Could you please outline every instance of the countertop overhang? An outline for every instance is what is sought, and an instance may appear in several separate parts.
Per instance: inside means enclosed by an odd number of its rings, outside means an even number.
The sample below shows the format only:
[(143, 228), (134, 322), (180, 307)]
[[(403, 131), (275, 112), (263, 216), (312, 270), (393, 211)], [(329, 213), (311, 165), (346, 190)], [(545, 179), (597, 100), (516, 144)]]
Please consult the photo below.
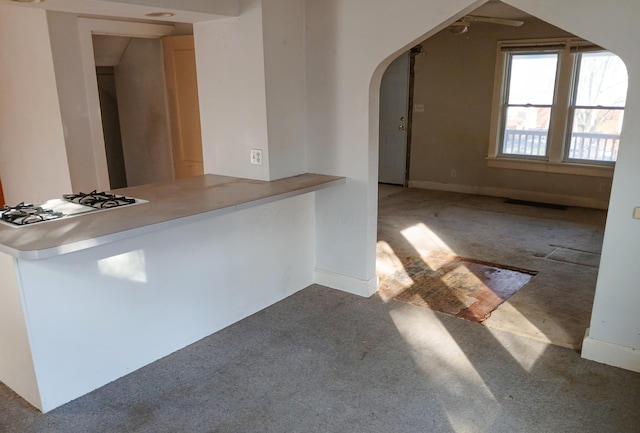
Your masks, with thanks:
[(346, 183), (346, 178), (317, 174), (303, 174), (273, 181), (263, 181), (208, 174), (202, 176), (114, 190), (119, 194), (149, 201), (145, 203), (40, 223), (25, 227), (0, 226), (0, 251), (20, 259), (37, 260), (73, 252), (190, 222), (265, 204)]

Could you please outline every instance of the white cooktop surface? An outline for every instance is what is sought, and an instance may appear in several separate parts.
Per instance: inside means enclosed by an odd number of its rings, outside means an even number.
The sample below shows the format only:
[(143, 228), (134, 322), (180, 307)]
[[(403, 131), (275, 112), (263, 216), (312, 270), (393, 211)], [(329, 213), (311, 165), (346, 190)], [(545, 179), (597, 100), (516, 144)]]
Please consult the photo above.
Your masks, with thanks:
[[(42, 203), (34, 204), (35, 207), (40, 207), (46, 210), (51, 210), (54, 212), (61, 212), (64, 216), (60, 218), (53, 219), (30, 224), (19, 225), (6, 221), (0, 219), (0, 223), (15, 228), (19, 228), (30, 227), (36, 224), (38, 225), (52, 222), (83, 214), (97, 212), (112, 210), (143, 203), (147, 203), (149, 201), (135, 198), (136, 202), (127, 205), (100, 209), (76, 203), (63, 199), (51, 199)], [(0, 216), (4, 213), (0, 212)]]

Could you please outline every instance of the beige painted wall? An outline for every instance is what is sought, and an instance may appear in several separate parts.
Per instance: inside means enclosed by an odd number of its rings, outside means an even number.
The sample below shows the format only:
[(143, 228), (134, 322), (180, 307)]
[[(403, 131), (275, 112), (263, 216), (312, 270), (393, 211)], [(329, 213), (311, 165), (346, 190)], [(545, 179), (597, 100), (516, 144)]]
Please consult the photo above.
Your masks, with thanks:
[[(410, 186), (430, 186), (434, 183), (446, 188), (456, 185), (481, 189), (488, 188), (499, 195), (503, 191), (507, 197), (520, 194), (522, 198), (539, 197), (540, 201), (545, 199), (561, 201), (567, 197), (580, 203), (600, 207), (606, 207), (611, 187), (611, 178), (570, 175), (487, 167), (486, 159), (489, 140), (496, 55), (496, 45), (498, 40), (569, 36), (566, 32), (539, 20), (529, 21), (520, 28), (478, 23), (473, 25), (467, 35), (454, 35), (446, 29), (423, 42), (424, 52), (416, 57), (415, 72), (414, 104), (424, 104), (426, 111), (413, 113), (410, 171)], [(456, 171), (456, 176), (452, 178), (452, 170)]]

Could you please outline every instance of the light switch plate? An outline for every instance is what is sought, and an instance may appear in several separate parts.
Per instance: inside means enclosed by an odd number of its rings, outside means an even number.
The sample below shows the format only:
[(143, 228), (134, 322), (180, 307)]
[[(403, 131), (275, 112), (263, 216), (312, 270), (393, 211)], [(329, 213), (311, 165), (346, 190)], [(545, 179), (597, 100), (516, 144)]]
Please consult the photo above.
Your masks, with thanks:
[(640, 219), (640, 207), (636, 207), (634, 208), (633, 217), (635, 219)]

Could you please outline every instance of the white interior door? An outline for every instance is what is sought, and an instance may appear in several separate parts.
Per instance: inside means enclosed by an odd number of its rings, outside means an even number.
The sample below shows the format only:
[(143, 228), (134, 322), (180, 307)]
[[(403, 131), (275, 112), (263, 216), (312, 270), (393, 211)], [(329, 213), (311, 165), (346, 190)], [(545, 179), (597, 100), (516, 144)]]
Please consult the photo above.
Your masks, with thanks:
[(382, 79), (380, 94), (379, 159), (379, 182), (400, 185), (405, 185), (406, 178), (408, 111), (410, 60), (410, 53), (406, 52), (392, 62), (385, 72)]

